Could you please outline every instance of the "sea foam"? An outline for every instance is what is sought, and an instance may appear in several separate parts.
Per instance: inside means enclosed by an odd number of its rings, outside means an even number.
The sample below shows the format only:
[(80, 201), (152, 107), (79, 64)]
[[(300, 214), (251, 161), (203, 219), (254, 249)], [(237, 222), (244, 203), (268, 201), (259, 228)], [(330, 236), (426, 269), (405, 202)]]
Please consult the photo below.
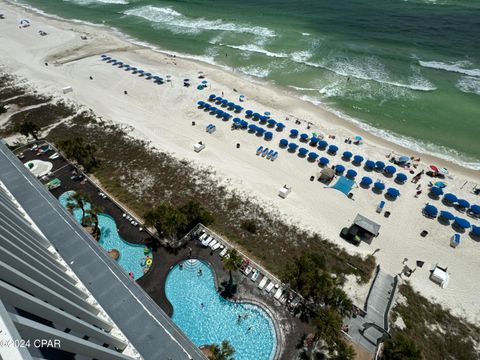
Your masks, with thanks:
[(254, 44), (238, 45), (233, 45), (223, 44), (219, 43), (219, 45), (225, 46), (230, 48), (237, 49), (242, 51), (260, 53), (270, 57), (281, 58), (285, 58), (289, 56), (285, 53), (278, 53), (269, 51), (259, 46)]
[(474, 77), (480, 77), (480, 69), (469, 69), (464, 67), (471, 65), (471, 63), (467, 61), (461, 61), (453, 63), (445, 63), (437, 61), (423, 61), (419, 60), (419, 63), (422, 67), (458, 73)]
[(236, 24), (222, 21), (221, 19), (211, 20), (203, 18), (191, 18), (184, 15), (169, 7), (158, 7), (149, 5), (127, 10), (124, 13), (125, 15), (141, 17), (151, 22), (164, 26), (171, 31), (175, 33), (185, 33), (196, 34), (207, 30), (214, 31), (226, 31), (238, 33), (247, 33), (262, 37), (272, 37), (276, 36), (275, 32), (268, 28), (243, 24)]
[(129, 4), (129, 0), (62, 0), (65, 2), (71, 2), (80, 5), (103, 4), (118, 4), (125, 5)]
[(480, 78), (467, 76), (463, 76), (457, 81), (456, 86), (459, 90), (465, 93), (472, 93), (478, 95), (480, 95)]

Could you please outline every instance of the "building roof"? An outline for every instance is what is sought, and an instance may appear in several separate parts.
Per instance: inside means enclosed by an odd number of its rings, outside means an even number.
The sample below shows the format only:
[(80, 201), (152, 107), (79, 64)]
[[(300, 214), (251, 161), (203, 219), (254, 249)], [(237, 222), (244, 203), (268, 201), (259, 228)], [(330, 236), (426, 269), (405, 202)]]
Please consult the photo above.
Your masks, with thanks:
[(144, 359), (170, 359), (174, 360), (195, 359), (205, 359), (204, 355), (180, 330), (158, 305), (154, 302), (142, 288), (133, 281), (129, 277), (108, 255), (72, 217), (16, 157), (0, 140), (0, 179), (5, 185), (41, 231), (49, 240), (98, 302), (141, 355)]
[(380, 229), (380, 225), (363, 216), (364, 215), (357, 214), (357, 215), (354, 221), (354, 224), (370, 233), (375, 236), (378, 234)]

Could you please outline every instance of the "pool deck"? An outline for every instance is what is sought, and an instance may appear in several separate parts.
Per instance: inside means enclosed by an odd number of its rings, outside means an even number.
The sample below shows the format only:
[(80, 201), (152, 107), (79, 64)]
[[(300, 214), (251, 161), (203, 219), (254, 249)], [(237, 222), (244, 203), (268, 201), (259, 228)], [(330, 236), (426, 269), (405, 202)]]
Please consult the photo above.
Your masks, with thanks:
[[(153, 256), (153, 263), (150, 271), (136, 281), (143, 289), (168, 316), (172, 316), (173, 310), (172, 306), (166, 297), (164, 289), (166, 278), (172, 267), (181, 261), (191, 258), (207, 261), (211, 265), (218, 283), (229, 278), (228, 272), (224, 270), (222, 261), (219, 255), (219, 250), (213, 253), (210, 248), (202, 247), (199, 241), (189, 241), (182, 247), (178, 249), (168, 249), (160, 245), (158, 239), (146, 231), (139, 232), (139, 226), (135, 227), (125, 220), (122, 215), (125, 211), (109, 198), (104, 199), (98, 195), (99, 189), (97, 185), (88, 181), (84, 184), (70, 178), (74, 167), (66, 160), (61, 157), (53, 161), (53, 177), (59, 178), (62, 183), (60, 187), (50, 192), (57, 198), (67, 190), (82, 191), (90, 195), (91, 202), (103, 208), (103, 212), (113, 217), (116, 221), (120, 236), (128, 242), (138, 244), (146, 244), (152, 248)], [(269, 294), (257, 288), (259, 279), (254, 283), (240, 272), (233, 272), (234, 281), (238, 284), (236, 298), (240, 301), (253, 303), (265, 309), (274, 320), (277, 336), (277, 354), (274, 359), (281, 359), (290, 360), (298, 356), (297, 346), (302, 336), (310, 333), (314, 330), (306, 323), (288, 311), (285, 305), (280, 304), (273, 296), (273, 291)], [(54, 152), (52, 151), (46, 155), (36, 156), (34, 151), (22, 149), (25, 157), (20, 161), (24, 163), (33, 159), (46, 160)]]

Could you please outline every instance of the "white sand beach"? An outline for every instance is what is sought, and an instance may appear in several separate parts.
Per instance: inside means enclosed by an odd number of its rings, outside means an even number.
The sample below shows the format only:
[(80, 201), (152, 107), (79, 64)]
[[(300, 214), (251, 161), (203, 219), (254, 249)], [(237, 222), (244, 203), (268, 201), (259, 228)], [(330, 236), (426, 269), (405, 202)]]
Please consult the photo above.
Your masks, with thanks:
[[(410, 183), (412, 175), (402, 170), (410, 179), (402, 186), (381, 173), (369, 172), (340, 158), (343, 151), (348, 150), (367, 159), (389, 162), (386, 155), (392, 153), (422, 158), (415, 173), (434, 165), (448, 168), (446, 192), (453, 193), (473, 204), (480, 204), (480, 198), (471, 191), (480, 181), (480, 173), (425, 154), (418, 154), (365, 132), (352, 124), (321, 108), (295, 98), (285, 90), (266, 84), (261, 84), (211, 65), (166, 54), (130, 43), (106, 28), (48, 18), (16, 6), (0, 2), (0, 11), (6, 15), (0, 22), (0, 63), (6, 71), (26, 79), (39, 91), (72, 101), (92, 110), (103, 119), (131, 127), (131, 135), (149, 141), (154, 146), (179, 158), (195, 161), (198, 165), (214, 169), (219, 179), (230, 188), (253, 197), (266, 208), (279, 213), (289, 222), (319, 233), (329, 240), (353, 253), (374, 254), (383, 271), (398, 275), (406, 265), (416, 270), (409, 279), (414, 288), (429, 298), (473, 322), (480, 324), (480, 309), (478, 302), (480, 243), (464, 233), (459, 247), (451, 248), (449, 239), (455, 232), (452, 228), (422, 215), (422, 210), (427, 202), (442, 210), (447, 210), (480, 227), (480, 221), (428, 197), (428, 183), (435, 180), (424, 175), (420, 181), (423, 192), (418, 198), (414, 197), (417, 185)], [(279, 139), (289, 139), (289, 132), (293, 127), (304, 133), (322, 133), (330, 144), (336, 144), (340, 150), (336, 156), (326, 155), (325, 151), (313, 150), (330, 159), (330, 164), (341, 164), (358, 172), (357, 181), (366, 176), (383, 181), (387, 188), (394, 187), (400, 190), (401, 196), (393, 202), (383, 196), (357, 186), (352, 189), (353, 199), (316, 181), (310, 181), (310, 176), (318, 174), (321, 169), (318, 165), (280, 148)], [(240, 93), (246, 97), (243, 107), (261, 113), (269, 111), (272, 117), (288, 126), (283, 132), (274, 132), (273, 140), (269, 141), (245, 131), (231, 129), (232, 121), (223, 121), (197, 108), (197, 100), (206, 101), (211, 92), (239, 104)], [(380, 234), (370, 245), (363, 243), (357, 248), (339, 237), (340, 229), (350, 225), (358, 212), (381, 225)], [(101, 61), (100, 54), (108, 54), (117, 59), (165, 78), (169, 74), (172, 80), (162, 85)], [(450, 283), (444, 290), (429, 279), (430, 269), (436, 264), (448, 268)], [(368, 285), (361, 288), (350, 280), (346, 289), (359, 305), (363, 305)], [(260, 145), (279, 151), (279, 157), (273, 162), (254, 154)], [(207, 90), (197, 90), (199, 71), (204, 73), (209, 83)], [(346, 144), (343, 139), (361, 135), (365, 141), (362, 145)], [(285, 183), (293, 189), (286, 199), (278, 197), (278, 191)], [(380, 200), (386, 201), (385, 210), (392, 214), (387, 218), (375, 211)], [(199, 153), (193, 152), (193, 145), (202, 140), (207, 147)], [(208, 123), (214, 123), (217, 129), (212, 135), (204, 131)], [(31, 27), (19, 28), (19, 21), (25, 18), (31, 20)], [(184, 78), (191, 79), (192, 87), (183, 87)], [(315, 149), (295, 138), (296, 143), (311, 150)], [(73, 91), (63, 95), (62, 88), (71, 86)], [(415, 268), (417, 259), (425, 262), (422, 268)], [(426, 238), (419, 236), (423, 229), (429, 232)], [(45, 31), (49, 35), (39, 36), (39, 30)], [(301, 119), (301, 124), (295, 124), (295, 118)], [(84, 33), (88, 40), (80, 39)]]

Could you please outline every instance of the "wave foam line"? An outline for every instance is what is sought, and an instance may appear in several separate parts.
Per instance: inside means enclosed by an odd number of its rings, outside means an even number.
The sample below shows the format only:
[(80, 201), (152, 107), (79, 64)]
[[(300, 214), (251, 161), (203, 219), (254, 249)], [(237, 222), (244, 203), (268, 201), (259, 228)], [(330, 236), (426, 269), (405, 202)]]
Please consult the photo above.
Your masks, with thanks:
[(215, 31), (228, 31), (238, 33), (246, 33), (263, 37), (276, 37), (275, 31), (264, 27), (244, 25), (224, 22), (220, 19), (210, 20), (203, 18), (191, 18), (184, 15), (169, 7), (159, 7), (148, 5), (127, 10), (123, 13), (126, 15), (139, 17), (147, 20), (151, 22), (163, 25), (173, 32), (180, 33), (191, 33), (196, 34), (206, 30)]
[(423, 61), (419, 60), (420, 66), (424, 67), (438, 70), (442, 70), (450, 72), (459, 73), (470, 76), (475, 77), (480, 77), (480, 69), (467, 69), (461, 66), (469, 65), (469, 62), (463, 61), (449, 64), (437, 61)]

